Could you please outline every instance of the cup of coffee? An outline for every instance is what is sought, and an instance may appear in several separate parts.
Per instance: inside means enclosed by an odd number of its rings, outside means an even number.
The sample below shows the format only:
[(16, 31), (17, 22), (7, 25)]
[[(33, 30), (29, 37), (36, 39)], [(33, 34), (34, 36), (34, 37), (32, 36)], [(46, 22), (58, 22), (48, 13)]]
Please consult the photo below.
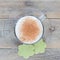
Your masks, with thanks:
[(44, 15), (40, 16), (42, 17), (37, 18), (34, 16), (25, 16), (19, 19), (16, 24), (15, 29), (15, 33), (18, 39), (23, 43), (27, 44), (31, 44), (35, 43), (40, 40), (43, 34), (43, 27), (42, 22), (44, 18)]

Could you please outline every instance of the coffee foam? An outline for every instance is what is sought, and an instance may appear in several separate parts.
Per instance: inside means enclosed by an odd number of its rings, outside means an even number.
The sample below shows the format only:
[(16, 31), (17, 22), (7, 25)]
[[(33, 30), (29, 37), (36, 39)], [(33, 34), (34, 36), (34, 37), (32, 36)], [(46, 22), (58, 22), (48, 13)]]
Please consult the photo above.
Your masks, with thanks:
[[(17, 35), (18, 39), (24, 43), (30, 44), (34, 43), (40, 39), (43, 33), (43, 28), (41, 22), (36, 18), (32, 16), (24, 16), (26, 17), (21, 17), (23, 18), (19, 19), (16, 25), (15, 31), (16, 33), (16, 37)], [(36, 38), (35, 39), (35, 40), (30, 41), (32, 40), (28, 41), (30, 40), (27, 41), (24, 41), (24, 38), (22, 41), (22, 34), (21, 30), (23, 22), (27, 19), (26, 18), (30, 18), (35, 21), (36, 21), (40, 29), (40, 31)], [(28, 20), (29, 20), (30, 19), (28, 19)]]

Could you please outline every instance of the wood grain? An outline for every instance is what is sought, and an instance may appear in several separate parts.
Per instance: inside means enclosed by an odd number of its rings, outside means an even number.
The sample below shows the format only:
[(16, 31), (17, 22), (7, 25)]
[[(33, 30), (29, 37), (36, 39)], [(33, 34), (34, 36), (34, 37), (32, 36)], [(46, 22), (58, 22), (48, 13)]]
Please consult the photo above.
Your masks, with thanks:
[[(17, 53), (18, 51), (17, 46), (22, 43), (20, 42), (19, 41), (15, 35), (14, 31), (15, 25), (17, 21), (20, 17), (25, 16), (26, 12), (25, 14), (24, 12), (28, 11), (23, 9), (27, 8), (25, 7), (34, 8), (32, 9), (31, 10), (35, 11), (34, 14), (34, 16), (38, 16), (40, 15), (39, 11), (42, 11), (45, 15), (46, 13), (47, 18), (44, 22), (43, 20), (44, 32), (44, 38), (46, 42), (47, 46), (46, 52), (42, 54), (35, 55), (29, 58), (28, 60), (60, 60), (60, 1), (58, 0), (0, 0), (0, 60), (26, 60), (23, 58), (18, 56)], [(28, 10), (31, 12), (28, 12), (29, 14), (33, 12), (30, 11), (30, 9)], [(38, 9), (38, 11), (35, 10)]]
[(47, 18), (49, 18), (56, 19), (54, 18), (59, 19), (60, 17), (60, 12), (47, 12)]
[[(60, 12), (60, 1), (53, 0), (53, 1), (45, 1), (43, 0), (43, 1), (39, 0), (38, 1), (37, 0), (31, 0), (31, 1), (28, 1), (28, 0), (13, 0), (13, 1), (12, 0), (0, 0), (0, 18), (4, 19), (5, 18), (11, 19), (12, 17), (13, 19), (20, 18), (21, 15), (22, 15), (22, 12), (23, 12), (23, 8), (26, 8), (26, 7), (31, 7), (31, 8), (39, 9), (41, 11), (45, 13), (46, 13), (48, 18), (60, 18), (60, 13), (59, 13)], [(57, 13), (56, 11), (58, 11)], [(48, 4), (50, 4), (48, 5)], [(56, 12), (56, 13), (55, 13)]]
[(0, 20), (0, 48), (6, 48), (7, 47), (8, 48), (13, 47), (17, 47), (17, 46), (20, 42), (16, 37), (14, 31), (16, 23), (17, 20), (14, 21), (14, 20), (9, 21), (11, 20)]
[[(38, 54), (33, 56), (26, 60), (58, 60), (60, 59), (60, 49), (55, 49), (51, 48), (53, 49), (46, 49), (46, 52), (42, 54)], [(9, 48), (11, 49), (7, 49), (3, 48), (5, 49), (0, 49), (0, 59), (3, 60), (25, 60), (24, 58), (20, 56), (20, 58), (17, 54), (17, 50), (18, 52), (17, 48), (12, 48), (14, 49)]]
[(44, 37), (46, 41), (47, 45), (47, 48), (60, 48), (60, 19), (47, 19), (43, 22), (44, 28)]
[[(14, 32), (14, 28), (17, 21), (18, 20), (13, 20), (1, 19), (0, 22), (0, 48), (10, 48), (17, 47), (20, 43), (18, 39), (16, 37)], [(47, 48), (60, 48), (60, 19), (47, 19), (43, 22), (44, 28), (44, 37), (46, 41), (47, 45)]]

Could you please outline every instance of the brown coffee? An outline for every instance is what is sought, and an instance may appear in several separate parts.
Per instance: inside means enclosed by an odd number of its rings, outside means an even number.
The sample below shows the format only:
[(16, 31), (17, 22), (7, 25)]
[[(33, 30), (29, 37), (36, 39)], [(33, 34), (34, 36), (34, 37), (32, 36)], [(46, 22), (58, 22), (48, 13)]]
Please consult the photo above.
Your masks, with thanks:
[(22, 35), (21, 38), (22, 41), (28, 41), (26, 42), (31, 41), (35, 40), (38, 35), (39, 35), (40, 31), (40, 26), (39, 28), (38, 24), (34, 19), (30, 18), (26, 18), (22, 25), (20, 29), (22, 29), (20, 31)]

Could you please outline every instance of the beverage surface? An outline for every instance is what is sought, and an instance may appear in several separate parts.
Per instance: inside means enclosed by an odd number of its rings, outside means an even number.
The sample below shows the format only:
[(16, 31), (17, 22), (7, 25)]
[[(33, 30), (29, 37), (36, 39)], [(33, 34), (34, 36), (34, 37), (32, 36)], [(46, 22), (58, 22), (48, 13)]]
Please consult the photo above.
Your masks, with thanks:
[(23, 41), (31, 41), (35, 40), (38, 35), (39, 35), (40, 31), (40, 27), (38, 26), (38, 22), (31, 18), (26, 18), (22, 25), (21, 30), (22, 35), (21, 33), (22, 36), (21, 37)]

